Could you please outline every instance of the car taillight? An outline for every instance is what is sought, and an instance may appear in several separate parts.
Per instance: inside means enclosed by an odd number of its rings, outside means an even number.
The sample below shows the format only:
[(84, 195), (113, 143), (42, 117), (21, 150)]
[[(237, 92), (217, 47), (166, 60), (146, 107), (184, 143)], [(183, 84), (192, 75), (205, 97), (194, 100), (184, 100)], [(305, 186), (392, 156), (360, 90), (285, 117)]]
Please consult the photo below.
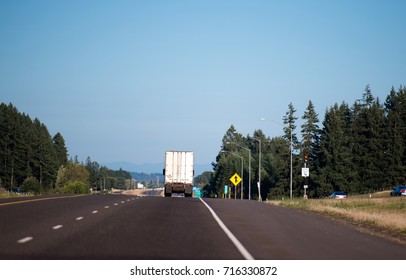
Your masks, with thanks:
[(406, 191), (404, 188), (403, 190), (402, 188), (401, 193), (405, 193)]

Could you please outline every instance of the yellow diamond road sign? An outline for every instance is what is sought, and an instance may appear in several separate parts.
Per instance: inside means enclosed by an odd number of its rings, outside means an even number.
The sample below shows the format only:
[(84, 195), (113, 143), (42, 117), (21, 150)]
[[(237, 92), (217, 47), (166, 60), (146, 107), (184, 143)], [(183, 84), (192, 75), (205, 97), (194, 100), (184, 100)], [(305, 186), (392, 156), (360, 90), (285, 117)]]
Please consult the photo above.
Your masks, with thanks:
[(237, 186), (242, 180), (240, 176), (236, 173), (230, 178), (230, 181), (235, 185), (233, 186)]

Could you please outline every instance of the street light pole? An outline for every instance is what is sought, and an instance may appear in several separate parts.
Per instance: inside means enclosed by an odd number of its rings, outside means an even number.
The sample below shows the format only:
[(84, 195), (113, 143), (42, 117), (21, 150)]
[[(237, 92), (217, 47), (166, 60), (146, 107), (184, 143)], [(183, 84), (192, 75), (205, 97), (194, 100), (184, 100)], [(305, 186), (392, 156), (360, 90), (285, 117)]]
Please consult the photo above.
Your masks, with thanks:
[(261, 187), (261, 140), (258, 138), (253, 137), (253, 139), (257, 140), (259, 143), (259, 156), (258, 173), (258, 179), (259, 195), (259, 201), (262, 201), (261, 192), (260, 193)]
[(293, 196), (292, 191), (292, 190), (293, 172), (292, 174), (293, 166), (293, 150), (292, 131), (291, 127), (289, 127), (290, 131), (290, 198), (291, 200)]
[[(292, 192), (293, 184), (293, 131), (291, 127), (290, 126), (286, 126), (282, 124), (271, 119), (268, 119), (271, 121), (285, 128), (289, 129), (290, 133), (290, 199), (294, 198), (293, 197), (293, 190)], [(261, 118), (262, 121), (268, 120), (265, 118)]]
[(251, 151), (250, 149), (243, 146), (237, 143), (233, 142), (231, 142), (227, 141), (226, 144), (234, 144), (248, 151), (249, 153), (249, 188), (248, 195), (250, 201), (251, 198)]

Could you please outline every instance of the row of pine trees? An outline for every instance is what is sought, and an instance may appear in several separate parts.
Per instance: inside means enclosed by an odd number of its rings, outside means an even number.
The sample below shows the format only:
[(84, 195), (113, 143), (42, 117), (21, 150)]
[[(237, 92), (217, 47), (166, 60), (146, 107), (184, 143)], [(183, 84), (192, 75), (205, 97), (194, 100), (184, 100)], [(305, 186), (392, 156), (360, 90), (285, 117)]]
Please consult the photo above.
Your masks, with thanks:
[(68, 160), (68, 153), (63, 136), (58, 132), (52, 137), (47, 128), (37, 117), (33, 121), (29, 115), (19, 112), (17, 108), (11, 104), (7, 105), (3, 103), (0, 106), (0, 188), (8, 190), (27, 192), (34, 194), (65, 193), (89, 193), (91, 188), (96, 189), (102, 189), (121, 188), (126, 186), (126, 180), (131, 180), (131, 174), (121, 169), (114, 171), (100, 165), (88, 157), (85, 163), (79, 163), (77, 156)]
[(43, 193), (48, 193), (53, 189), (53, 185), (56, 179), (58, 170), (61, 165), (66, 165), (68, 158), (67, 149), (62, 135), (58, 133), (52, 137), (47, 128), (37, 117), (33, 121), (28, 114), (21, 113), (11, 104), (7, 105), (3, 103), (0, 106), (0, 185), (8, 189), (19, 187), (28, 179), (30, 181), (37, 181), (40, 187), (38, 192)]
[[(351, 106), (346, 103), (335, 104), (326, 110), (321, 123), (311, 100), (301, 117), (303, 121), (298, 134), (296, 110), (293, 104), (289, 104), (287, 113), (283, 118), (284, 136), (269, 138), (260, 130), (254, 131), (253, 135), (245, 136), (237, 132), (234, 126), (230, 127), (222, 139), (221, 151), (213, 164), (214, 171), (209, 184), (205, 187), (206, 193), (212, 196), (223, 195), (224, 185), (231, 185), (229, 179), (232, 174), (241, 172), (241, 161), (236, 155), (244, 157), (244, 198), (248, 196), (249, 175), (248, 170), (248, 152), (240, 146), (251, 149), (251, 187), (252, 197), (258, 197), (257, 187), (259, 163), (259, 146), (261, 142), (261, 198), (275, 198), (288, 197), (290, 193), (290, 142), (292, 138), (293, 154), (293, 196), (302, 197), (304, 192), (304, 180), (301, 175), (301, 169), (304, 165), (304, 154), (308, 155), (307, 165), (310, 169), (310, 177), (306, 183), (309, 187), (306, 192), (310, 197), (317, 198), (326, 196), (334, 191), (343, 191), (353, 194), (373, 192), (388, 189), (398, 184), (404, 184), (406, 172), (406, 87), (401, 87), (396, 91), (393, 87), (383, 103), (374, 97), (368, 84), (359, 100), (355, 101)], [(238, 187), (236, 196), (240, 196)]]

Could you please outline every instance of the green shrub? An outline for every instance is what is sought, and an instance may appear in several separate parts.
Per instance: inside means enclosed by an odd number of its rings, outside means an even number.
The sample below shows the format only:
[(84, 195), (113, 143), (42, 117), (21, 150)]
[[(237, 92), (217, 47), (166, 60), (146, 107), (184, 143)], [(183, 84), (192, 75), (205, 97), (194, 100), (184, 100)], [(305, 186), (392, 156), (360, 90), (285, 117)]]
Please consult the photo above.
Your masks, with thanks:
[(40, 191), (40, 184), (36, 178), (34, 177), (29, 177), (25, 179), (25, 180), (21, 186), (20, 186), (22, 190), (28, 193), (38, 194)]
[(65, 184), (65, 185), (62, 189), (62, 193), (67, 194), (86, 194), (90, 193), (89, 185), (83, 182), (74, 180), (76, 181), (71, 181)]

